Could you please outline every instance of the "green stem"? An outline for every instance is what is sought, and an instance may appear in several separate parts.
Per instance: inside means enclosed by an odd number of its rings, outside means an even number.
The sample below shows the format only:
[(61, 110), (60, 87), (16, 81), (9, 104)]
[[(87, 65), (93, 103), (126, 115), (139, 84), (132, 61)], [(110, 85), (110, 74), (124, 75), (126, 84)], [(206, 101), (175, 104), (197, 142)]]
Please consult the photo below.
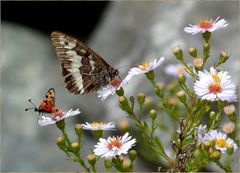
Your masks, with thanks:
[(232, 172), (231, 168), (226, 166), (226, 168), (219, 160), (214, 162), (216, 163), (216, 164), (225, 171), (228, 172)]
[(95, 165), (92, 165), (92, 168), (93, 172), (96, 172), (96, 168)]
[(71, 148), (71, 141), (69, 139), (67, 134), (64, 129), (62, 130), (61, 130), (65, 140), (66, 140), (67, 143), (69, 148)]
[(82, 159), (80, 158), (79, 153), (77, 153), (73, 152), (75, 156), (76, 156), (78, 161), (82, 167), (84, 167), (87, 172), (91, 172), (90, 168), (87, 167)]
[[(80, 158), (79, 153), (72, 152), (71, 149), (71, 141), (69, 139), (67, 134), (64, 129), (61, 129), (63, 135), (65, 140), (66, 140), (66, 141), (68, 145), (69, 150), (75, 155), (78, 161), (82, 167), (84, 167), (87, 172), (90, 172), (90, 169), (85, 165), (84, 161)], [(71, 157), (70, 154), (67, 154), (67, 155)]]

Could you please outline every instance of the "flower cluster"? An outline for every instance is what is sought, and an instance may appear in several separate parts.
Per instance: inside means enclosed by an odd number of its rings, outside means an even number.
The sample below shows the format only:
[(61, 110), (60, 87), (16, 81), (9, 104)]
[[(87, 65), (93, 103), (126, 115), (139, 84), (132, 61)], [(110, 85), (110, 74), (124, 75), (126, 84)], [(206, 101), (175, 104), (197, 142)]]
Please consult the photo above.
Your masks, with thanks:
[[(164, 158), (171, 168), (170, 172), (188, 172), (195, 171), (205, 166), (210, 162), (214, 162), (221, 168), (227, 172), (231, 172), (231, 155), (239, 149), (239, 140), (237, 137), (236, 130), (238, 126), (235, 109), (234, 105), (227, 105), (228, 103), (237, 101), (236, 88), (235, 84), (231, 81), (231, 77), (227, 71), (222, 70), (219, 66), (227, 61), (230, 55), (227, 51), (222, 51), (217, 62), (210, 67), (207, 71), (205, 65), (210, 55), (210, 42), (211, 32), (227, 26), (227, 21), (218, 17), (215, 21), (211, 19), (202, 19), (195, 25), (190, 25), (190, 27), (185, 27), (184, 31), (193, 35), (198, 33), (202, 33), (204, 41), (203, 48), (203, 54), (199, 55), (197, 48), (190, 48), (188, 52), (193, 59), (192, 64), (185, 61), (185, 53), (179, 46), (173, 49), (173, 54), (180, 63), (171, 64), (165, 67), (165, 73), (178, 78), (178, 82), (172, 82), (167, 79), (167, 85), (158, 83), (155, 79), (155, 75), (154, 70), (162, 64), (165, 58), (163, 57), (151, 61), (147, 61), (137, 66), (130, 69), (124, 79), (114, 79), (107, 85), (102, 87), (97, 91), (98, 97), (104, 100), (111, 95), (118, 94), (119, 106), (135, 124), (135, 128), (141, 133), (138, 140), (145, 147), (142, 156), (147, 159)], [(65, 130), (65, 123), (62, 119), (80, 114), (80, 110), (58, 111), (54, 109), (50, 116), (42, 115), (38, 122), (40, 126), (43, 126), (56, 123), (62, 134), (57, 140), (58, 147), (72, 160), (79, 163), (87, 172), (97, 172), (95, 165), (100, 158), (104, 159), (105, 168), (109, 170), (114, 167), (121, 172), (133, 172), (133, 162), (136, 158), (137, 152), (134, 150), (128, 151), (136, 145), (137, 140), (128, 134), (132, 131), (128, 123), (121, 121), (120, 129), (125, 131), (124, 136), (117, 136), (116, 126), (114, 122), (91, 122), (80, 123), (75, 126), (75, 130), (77, 137), (77, 141), (71, 142)], [(153, 103), (153, 99), (148, 98), (144, 93), (140, 93), (136, 96), (126, 96), (122, 87), (130, 82), (134, 78), (140, 75), (145, 75), (152, 85), (157, 98), (157, 104)], [(82, 136), (84, 130), (90, 130), (95, 136), (97, 140), (94, 146), (86, 158), (89, 164), (87, 166), (81, 155), (81, 150), (84, 144)], [(175, 130), (176, 134), (171, 134), (172, 138), (171, 146), (173, 150), (169, 154), (163, 144), (164, 142), (158, 132), (172, 131), (171, 127), (165, 124), (167, 118), (175, 123), (178, 122), (180, 126)], [(206, 126), (201, 124), (196, 128), (197, 125), (204, 120), (206, 115), (210, 115)], [(224, 114), (230, 120), (221, 126)], [(114, 135), (104, 138), (104, 130)], [(223, 153), (227, 157), (220, 157)], [(189, 83), (188, 79), (194, 81)], [(166, 118), (162, 116), (167, 114)], [(127, 154), (128, 158), (123, 156)]]
[(206, 133), (206, 125), (204, 126), (200, 125), (197, 130), (198, 138), (199, 143), (206, 144), (208, 142), (213, 143), (213, 146), (214, 144), (216, 150), (218, 150), (222, 153), (227, 153), (225, 152), (229, 149), (233, 149), (233, 152), (236, 152), (238, 148), (237, 144), (234, 141), (234, 140), (228, 137), (227, 134), (226, 134), (221, 131), (214, 130), (210, 130), (210, 131)]

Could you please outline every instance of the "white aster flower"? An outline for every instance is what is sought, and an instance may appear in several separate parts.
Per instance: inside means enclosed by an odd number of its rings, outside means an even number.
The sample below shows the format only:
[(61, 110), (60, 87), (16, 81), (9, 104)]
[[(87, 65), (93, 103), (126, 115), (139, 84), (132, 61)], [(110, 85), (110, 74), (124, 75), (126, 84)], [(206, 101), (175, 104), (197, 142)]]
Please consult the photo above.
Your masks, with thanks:
[(121, 137), (109, 137), (106, 139), (100, 138), (96, 146), (95, 144), (95, 148), (93, 151), (95, 155), (103, 157), (106, 159), (112, 158), (118, 155), (127, 154), (128, 150), (134, 146), (136, 142), (136, 139), (132, 139), (132, 137), (127, 133), (126, 133)]
[(210, 130), (204, 137), (205, 142), (208, 141), (214, 141), (215, 145), (215, 148), (221, 152), (222, 153), (226, 153), (226, 152), (229, 147), (233, 147), (233, 151), (235, 152), (238, 148), (237, 144), (230, 138), (228, 138), (228, 136), (224, 133), (220, 131), (214, 130)]
[(216, 137), (218, 132), (216, 131), (218, 130), (210, 130), (209, 132), (204, 135), (202, 142), (205, 143), (207, 141), (214, 141)]
[(124, 80), (116, 79), (112, 80), (110, 84), (100, 88), (96, 93), (98, 94), (98, 97), (101, 97), (102, 101), (106, 99), (108, 96), (113, 95), (117, 92), (115, 91), (119, 89), (124, 85), (127, 84), (133, 77), (140, 74), (144, 74), (149, 72), (149, 71), (153, 70), (160, 65), (161, 65), (165, 58), (163, 57), (162, 56), (159, 60), (155, 59), (153, 60), (155, 61), (150, 61), (143, 64), (139, 65), (139, 67), (137, 67), (131, 68)]
[(39, 120), (38, 119), (38, 124), (41, 126), (45, 126), (47, 125), (54, 124), (59, 121), (68, 117), (74, 116), (79, 114), (82, 113), (78, 110), (80, 109), (78, 109), (74, 111), (72, 109), (67, 112), (60, 111), (60, 113), (56, 114), (52, 114), (51, 113), (52, 117), (45, 116), (41, 116)]
[(224, 28), (228, 26), (228, 24), (226, 20), (224, 19), (219, 20), (219, 16), (214, 22), (212, 19), (202, 19), (197, 23), (199, 24), (195, 25), (189, 24), (190, 27), (186, 27), (185, 26), (184, 31), (193, 35), (197, 34), (198, 33), (204, 33), (208, 31), (208, 32), (212, 32), (221, 28)]
[(236, 152), (238, 148), (237, 144), (234, 142), (235, 141), (230, 138), (228, 138), (226, 142), (227, 143), (227, 147), (233, 147), (233, 152)]
[(204, 127), (201, 123), (201, 126), (200, 124), (197, 130), (197, 134), (198, 140), (200, 143), (204, 143), (205, 142), (204, 138), (206, 131), (206, 127), (208, 126), (204, 125)]
[(141, 64), (137, 67), (135, 67), (131, 68), (126, 78), (129, 79), (133, 78), (134, 76), (147, 73), (153, 70), (159, 66), (161, 65), (165, 58), (163, 57), (159, 58), (158, 60), (156, 59), (155, 59), (152, 61), (148, 61), (142, 64)]
[(194, 90), (197, 95), (203, 99), (213, 101), (219, 100), (226, 101), (236, 101), (237, 97), (235, 93), (236, 91), (235, 92), (236, 87), (230, 80), (231, 77), (229, 76), (227, 71), (222, 71), (218, 72), (212, 67), (211, 66), (210, 71), (211, 72), (206, 71), (202, 72), (203, 71), (199, 71), (197, 75), (199, 79), (194, 83)]
[(218, 132), (218, 133), (215, 139), (215, 148), (219, 150), (223, 153), (225, 153), (227, 151), (228, 147), (233, 147), (233, 151), (235, 152), (238, 148), (237, 145), (232, 139), (228, 138), (226, 134), (222, 132)]
[(187, 73), (184, 66), (183, 65), (179, 63), (180, 64), (174, 64), (176, 65), (171, 64), (167, 65), (164, 71), (165, 71), (166, 74), (177, 77), (181, 74), (186, 76), (187, 74)]
[(93, 131), (100, 130), (115, 130), (115, 123), (113, 122), (104, 123), (102, 122), (97, 123), (97, 122), (90, 123), (86, 122), (85, 124), (81, 124), (83, 125), (83, 129), (88, 130), (95, 130)]

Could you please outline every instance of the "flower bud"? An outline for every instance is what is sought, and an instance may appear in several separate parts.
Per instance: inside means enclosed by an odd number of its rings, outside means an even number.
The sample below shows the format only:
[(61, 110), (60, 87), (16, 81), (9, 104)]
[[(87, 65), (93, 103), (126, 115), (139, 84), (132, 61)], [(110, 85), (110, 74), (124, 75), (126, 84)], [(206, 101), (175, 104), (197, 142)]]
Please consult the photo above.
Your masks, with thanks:
[(64, 137), (61, 136), (57, 138), (56, 143), (60, 149), (64, 149), (66, 144), (65, 145), (65, 141)]
[(189, 54), (193, 57), (197, 57), (197, 49), (195, 48), (189, 48)]
[(118, 100), (119, 100), (119, 103), (123, 105), (127, 104), (127, 100), (125, 96), (120, 96)]
[(169, 83), (166, 87), (166, 89), (170, 91), (171, 92), (175, 91), (176, 90), (178, 86), (178, 82), (173, 82)]
[(235, 112), (235, 106), (233, 105), (227, 105), (229, 106), (225, 106), (224, 109), (225, 114), (228, 116), (231, 121), (236, 122), (236, 117), (237, 119)]
[(130, 111), (131, 113), (131, 110), (128, 102), (126, 97), (124, 96), (120, 96), (118, 100), (119, 100), (120, 106), (121, 109), (129, 113)]
[(210, 48), (210, 45), (208, 43), (204, 43), (204, 47), (203, 45), (204, 49), (204, 51), (208, 52)]
[(182, 50), (179, 46), (174, 48), (172, 49), (174, 50), (172, 50), (177, 59), (181, 61), (183, 60), (183, 54)]
[(151, 109), (153, 106), (153, 102), (152, 98), (148, 97), (146, 97), (145, 102), (145, 106), (149, 109)]
[(179, 74), (178, 79), (179, 82), (181, 83), (185, 83), (186, 79), (185, 75), (181, 74)]
[(112, 166), (112, 159), (106, 159), (104, 160), (105, 168), (110, 169)]
[(75, 131), (78, 136), (81, 136), (82, 135), (82, 131), (83, 127), (82, 124), (76, 124), (75, 127)]
[(227, 152), (230, 156), (234, 151), (234, 149), (233, 145), (229, 145), (228, 147), (227, 145)]
[(221, 53), (219, 59), (219, 63), (221, 63), (221, 64), (226, 62), (229, 58), (230, 57), (230, 53), (226, 51), (221, 51)]
[(186, 102), (186, 93), (184, 91), (180, 91), (176, 94), (177, 96), (181, 102)]
[(162, 90), (165, 88), (165, 83), (164, 83), (161, 82), (157, 84), (157, 85), (161, 91)]
[(121, 130), (125, 130), (129, 129), (129, 124), (128, 120), (124, 119), (122, 119), (118, 122), (118, 126)]
[(210, 141), (205, 141), (203, 145), (204, 149), (207, 149), (205, 150), (209, 149), (209, 148), (212, 144), (212, 142)]
[(157, 115), (157, 114), (156, 110), (152, 109), (151, 111), (150, 109), (150, 116), (152, 120), (155, 120)]
[(172, 105), (176, 105), (178, 101), (176, 98), (177, 97), (172, 97), (168, 98), (168, 103)]
[(65, 144), (65, 142), (64, 137), (61, 136), (60, 135), (57, 139), (56, 143), (59, 144)]
[(93, 154), (88, 154), (87, 159), (90, 165), (95, 165), (96, 161), (96, 156)]
[(235, 106), (233, 105), (228, 105), (224, 107), (224, 110), (225, 114), (229, 116), (235, 113)]
[(137, 154), (136, 150), (130, 150), (129, 153), (129, 157), (131, 161), (134, 161), (136, 159), (137, 155)]
[(219, 151), (213, 151), (211, 155), (211, 157), (212, 159), (217, 161), (218, 160), (221, 158), (221, 152)]
[(194, 58), (193, 61), (193, 66), (197, 69), (198, 69), (202, 68), (203, 64), (203, 59), (199, 57), (200, 58)]
[(216, 115), (217, 114), (213, 111), (211, 111), (210, 114), (210, 119), (214, 119)]
[(143, 104), (145, 101), (145, 97), (144, 93), (139, 93), (137, 99), (138, 97), (138, 101), (140, 105), (144, 105)]
[(132, 96), (131, 95), (129, 99), (133, 108), (134, 105), (135, 103), (135, 98)]
[(230, 122), (224, 124), (222, 128), (222, 129), (226, 134), (230, 134), (234, 132), (235, 128), (235, 124), (234, 123), (230, 121)]
[(75, 142), (71, 144), (71, 146), (72, 150), (76, 153), (79, 152), (80, 148), (79, 143), (77, 142)]
[(130, 167), (131, 165), (131, 161), (128, 159), (124, 159), (122, 164), (124, 164), (122, 166), (125, 171), (127, 171)]
[(211, 146), (208, 150), (208, 151), (212, 156), (212, 153), (215, 151)]

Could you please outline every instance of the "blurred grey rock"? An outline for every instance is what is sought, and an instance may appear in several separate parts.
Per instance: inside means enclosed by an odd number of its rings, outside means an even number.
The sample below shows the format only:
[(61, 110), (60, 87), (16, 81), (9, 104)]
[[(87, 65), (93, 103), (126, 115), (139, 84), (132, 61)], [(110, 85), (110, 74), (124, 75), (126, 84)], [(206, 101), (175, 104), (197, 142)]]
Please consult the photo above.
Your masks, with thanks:
[[(119, 121), (127, 115), (118, 108), (118, 103), (116, 95), (108, 98), (103, 102), (96, 98), (95, 94), (84, 95), (84, 96), (70, 94), (65, 88), (65, 84), (61, 75), (60, 64), (52, 47), (49, 36), (43, 34), (27, 27), (2, 21), (2, 58), (1, 62), (2, 84), (1, 98), (2, 102), (2, 171), (69, 171), (80, 170), (77, 164), (67, 160), (64, 154), (55, 146), (55, 140), (60, 133), (56, 128), (52, 126), (41, 128), (37, 127), (37, 117), (33, 113), (23, 111), (26, 107), (31, 106), (27, 101), (30, 97), (37, 105), (50, 87), (54, 87), (56, 91), (56, 106), (65, 109), (73, 108), (79, 108), (83, 112), (79, 117), (83, 123), (83, 119), (90, 121), (107, 121), (114, 120)], [(211, 42), (213, 50), (210, 61), (216, 60), (221, 50), (227, 50), (231, 51), (231, 57), (224, 67), (232, 76), (236, 84), (240, 81), (238, 77), (239, 71), (239, 40), (237, 36), (239, 29), (239, 10), (237, 1), (202, 1), (175, 1), (123, 2), (111, 2), (104, 15), (101, 22), (93, 34), (89, 41), (89, 45), (115, 67), (119, 67), (136, 64), (162, 56), (166, 57), (165, 61), (156, 72), (157, 81), (167, 81), (169, 77), (164, 74), (164, 67), (169, 63), (177, 63), (171, 52), (171, 48), (181, 45), (190, 63), (191, 59), (187, 54), (188, 47), (196, 47), (200, 49), (202, 42), (200, 34), (193, 36), (183, 32), (183, 28), (188, 24), (197, 21), (202, 17), (210, 17), (215, 18), (219, 16), (226, 19), (230, 24), (227, 28), (214, 32)], [(124, 87), (127, 95), (136, 95), (140, 92), (151, 93), (152, 87), (143, 76), (139, 76)], [(69, 133), (73, 134), (73, 121), (80, 120), (76, 117), (67, 120), (67, 129)], [(139, 166), (135, 171), (157, 171), (153, 168), (151, 169), (147, 168), (142, 164), (135, 164)], [(167, 147), (170, 138), (167, 134), (160, 134)], [(86, 140), (85, 146), (89, 146), (93, 147), (95, 142), (92, 140)], [(128, 70), (120, 70), (124, 76)], [(85, 156), (89, 151), (83, 151)], [(238, 170), (236, 163), (234, 170)]]

